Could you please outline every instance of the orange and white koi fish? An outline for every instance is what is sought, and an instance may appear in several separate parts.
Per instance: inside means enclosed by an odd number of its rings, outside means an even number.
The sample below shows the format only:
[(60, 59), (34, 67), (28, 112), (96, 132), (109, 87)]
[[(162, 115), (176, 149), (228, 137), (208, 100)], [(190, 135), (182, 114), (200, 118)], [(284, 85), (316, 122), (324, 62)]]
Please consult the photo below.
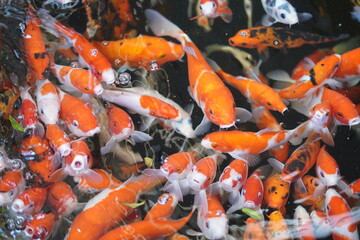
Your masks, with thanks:
[(311, 95), (319, 88), (327, 84), (334, 88), (341, 88), (342, 84), (338, 81), (331, 79), (337, 70), (341, 62), (341, 56), (337, 54), (334, 54), (325, 58), (320, 61), (311, 69), (296, 82), (288, 87), (280, 90), (279, 94), (281, 98), (294, 101), (294, 100), (298, 100)]
[(6, 206), (12, 204), (13, 200), (21, 193), (25, 190), (26, 181), (23, 177), (21, 172), (17, 171), (7, 171), (2, 177), (0, 180), (0, 206)]
[(255, 155), (288, 142), (289, 140), (295, 132), (295, 130), (270, 131), (267, 129), (256, 132), (230, 131), (220, 131), (211, 133), (205, 136), (201, 142), (201, 145), (206, 148), (211, 149), (225, 153), (229, 153), (232, 157), (237, 158), (245, 158), (248, 162), (249, 166), (255, 166), (261, 159), (254, 157), (248, 155)]
[(28, 65), (30, 68), (30, 75), (27, 80), (30, 86), (34, 84), (36, 80), (41, 79), (47, 79), (49, 75), (50, 71), (50, 61), (48, 53), (44, 42), (42, 33), (40, 29), (40, 21), (33, 12), (33, 7), (29, 6), (30, 9), (27, 12), (26, 28), (23, 37), (22, 43)]
[(230, 23), (232, 19), (233, 14), (231, 10), (228, 6), (228, 4), (227, 0), (201, 0), (200, 3), (199, 7), (200, 9), (201, 15), (191, 18), (191, 20), (196, 19), (202, 16), (209, 18), (211, 23), (212, 24), (215, 18), (220, 17), (227, 23)]
[(310, 120), (306, 130), (310, 133), (305, 135), (309, 135), (313, 132), (320, 134), (321, 139), (327, 144), (331, 146), (334, 146), (334, 142), (331, 133), (330, 133), (328, 128), (330, 125), (332, 120), (331, 113), (331, 107), (329, 103), (327, 102), (323, 102), (313, 106), (310, 111), (310, 117), (309, 115)]
[(109, 59), (113, 67), (132, 68), (137, 68), (141, 67), (147, 70), (154, 70), (151, 63), (157, 63), (159, 67), (168, 62), (172, 61), (176, 61), (182, 58), (184, 54), (184, 51), (181, 45), (170, 42), (158, 37), (155, 37), (143, 35), (132, 38), (113, 41), (92, 42), (93, 45)]
[(227, 128), (232, 126), (235, 124), (236, 116), (235, 104), (234, 99), (230, 91), (212, 69), (200, 51), (185, 33), (179, 28), (157, 12), (148, 8), (145, 12), (149, 26), (156, 36), (162, 36), (167, 35), (175, 38), (181, 42), (187, 55), (189, 84), (190, 83), (189, 91), (195, 101), (202, 110), (205, 116), (201, 125), (206, 130), (198, 128), (198, 133), (204, 133), (207, 129), (208, 121), (209, 121), (223, 128)]
[(103, 88), (101, 84), (93, 74), (89, 71), (84, 69), (65, 66), (54, 64), (51, 68), (53, 73), (55, 74), (58, 80), (68, 88), (74, 91), (80, 91), (85, 94), (92, 94), (99, 95), (103, 92)]
[(111, 102), (115, 103), (139, 114), (148, 117), (148, 123), (145, 124), (147, 128), (155, 118), (157, 118), (164, 122), (165, 125), (169, 126), (181, 134), (188, 138), (194, 137), (194, 132), (191, 121), (190, 115), (177, 104), (173, 101), (163, 96), (155, 90), (141, 88), (139, 87), (132, 88), (126, 88), (122, 89), (118, 88), (113, 90), (105, 90), (101, 96), (102, 99)]
[(311, 176), (312, 175), (305, 175), (301, 178), (303, 183), (304, 184), (300, 184), (297, 182), (295, 182), (294, 187), (293, 196), (295, 200), (294, 202), (297, 203), (301, 203), (302, 205), (311, 206), (312, 209), (318, 209), (323, 207), (324, 194), (326, 190), (326, 186), (321, 182), (319, 178)]
[(49, 80), (45, 79), (46, 80), (40, 80), (36, 81), (36, 93), (35, 91), (37, 108), (38, 109), (41, 121), (46, 124), (56, 124), (58, 120), (60, 111), (60, 101), (56, 88)]
[(121, 239), (135, 240), (143, 238), (146, 239), (157, 239), (165, 237), (174, 233), (183, 227), (190, 219), (194, 211), (193, 211), (182, 219), (176, 220), (161, 218), (152, 220), (135, 222), (127, 225), (121, 226), (112, 230), (98, 239), (100, 240), (123, 240)]
[(174, 194), (179, 201), (183, 201), (183, 195), (185, 194), (181, 188), (180, 180), (181, 181), (185, 179), (192, 168), (196, 158), (195, 155), (195, 151), (189, 153), (185, 152), (181, 152), (173, 154), (166, 158), (163, 162), (162, 166), (158, 169), (146, 169), (142, 172), (145, 174), (153, 174), (159, 176), (166, 177), (167, 181), (166, 185), (161, 189), (164, 191), (169, 192)]
[(25, 230), (24, 231), (26, 235), (32, 239), (37, 240), (45, 240), (49, 238), (51, 234), (54, 227), (55, 221), (55, 216), (54, 214), (50, 212), (51, 213), (39, 213), (34, 215), (26, 226)]
[(160, 196), (159, 196), (157, 201), (153, 207), (149, 210), (144, 219), (144, 221), (151, 221), (162, 218), (169, 218), (172, 214), (173, 213), (178, 202), (178, 201), (175, 195), (167, 193), (165, 193)]
[(254, 174), (252, 174), (245, 182), (245, 183), (241, 191), (240, 199), (236, 202), (228, 209), (227, 214), (229, 214), (243, 208), (249, 208), (254, 210), (262, 214), (260, 209), (263, 198), (264, 189), (263, 184), (261, 180), (258, 175)]
[(11, 207), (14, 212), (21, 213), (28, 213), (32, 215), (39, 212), (42, 208), (45, 202), (47, 195), (47, 189), (45, 188), (30, 188), (28, 189), (27, 189), (18, 196), (13, 202)]
[(239, 90), (243, 96), (245, 96), (248, 100), (251, 103), (266, 107), (267, 109), (280, 112), (280, 113), (284, 113), (287, 109), (285, 105), (277, 92), (272, 88), (258, 81), (247, 78), (240, 76), (236, 77), (223, 71), (214, 61), (208, 59), (208, 60), (213, 68), (220, 77), (227, 83)]
[(24, 88), (20, 88), (21, 104), (20, 113), (19, 111), (20, 116), (17, 118), (20, 118), (20, 122), (26, 130), (31, 129), (33, 133), (37, 133), (40, 137), (44, 135), (44, 129), (43, 125), (39, 122), (38, 115), (38, 110), (35, 102), (29, 92), (29, 88), (25, 89)]
[(74, 181), (78, 183), (77, 187), (81, 192), (95, 193), (99, 192), (109, 187), (114, 185), (118, 186), (122, 183), (110, 173), (102, 169), (93, 169), (91, 170), (95, 172), (102, 177), (102, 181), (96, 181), (96, 179), (90, 178), (84, 175), (78, 176), (74, 176)]
[(264, 240), (266, 239), (265, 236), (263, 229), (263, 228), (259, 222), (260, 221), (253, 219), (255, 218), (249, 218), (245, 221), (246, 225), (246, 226), (244, 234), (244, 240), (253, 240), (255, 239), (260, 240)]
[(72, 29), (65, 26), (59, 22), (54, 18), (50, 15), (49, 15), (45, 9), (38, 9), (38, 15), (44, 27), (51, 31), (53, 33), (57, 33), (66, 38), (73, 46), (79, 55), (79, 60), (84, 63), (84, 65), (88, 66), (92, 73), (99, 79), (106, 82), (107, 84), (111, 84), (115, 82), (115, 75), (110, 63), (104, 55), (97, 49), (93, 46), (89, 42), (86, 38)]
[(296, 207), (294, 215), (294, 219), (296, 228), (296, 232), (298, 233), (297, 237), (301, 240), (315, 240), (314, 228), (313, 228), (311, 219), (309, 214), (305, 208), (300, 205)]
[(340, 170), (338, 165), (335, 159), (325, 150), (325, 146), (323, 146), (320, 150), (317, 159), (316, 166), (316, 170), (317, 176), (325, 186), (329, 187), (337, 185), (341, 178)]
[(121, 185), (115, 186), (111, 186), (101, 192), (89, 201), (82, 212), (76, 216), (70, 228), (67, 238), (69, 240), (81, 239), (96, 240), (106, 232), (114, 227), (132, 212), (132, 208), (121, 203), (133, 203), (137, 201), (139, 195), (144, 192), (150, 190), (160, 183), (165, 181), (165, 178), (152, 176), (143, 175), (136, 177), (134, 177)]
[(101, 154), (105, 154), (111, 151), (116, 143), (126, 139), (130, 137), (136, 142), (141, 142), (150, 141), (153, 139), (147, 134), (139, 131), (135, 131), (133, 122), (130, 116), (123, 110), (117, 107), (110, 103), (107, 108), (107, 113), (109, 121), (108, 123), (109, 127), (109, 131), (112, 135), (112, 136), (105, 146), (100, 149)]
[(287, 224), (282, 215), (280, 211), (274, 211), (267, 217), (269, 217), (269, 221), (266, 230), (266, 239), (270, 240), (283, 239), (292, 240), (293, 238), (291, 232), (288, 228)]
[(318, 238), (327, 238), (331, 233), (331, 227), (328, 219), (326, 215), (325, 211), (321, 210), (313, 210), (310, 215), (311, 216), (311, 220), (313, 224), (315, 232), (315, 236)]
[(289, 193), (290, 191), (290, 183), (283, 180), (282, 181), (281, 173), (279, 172), (274, 172), (274, 173), (264, 180), (264, 191), (263, 204), (268, 207), (278, 209), (281, 213), (285, 213), (286, 211), (285, 206), (290, 195)]
[(354, 240), (359, 239), (359, 235), (356, 223), (353, 217), (350, 209), (345, 199), (338, 193), (337, 193), (335, 189), (329, 188), (326, 193), (325, 205), (326, 207), (326, 214), (330, 224), (331, 228), (331, 234), (333, 239), (338, 240), (353, 239)]
[(74, 134), (79, 137), (89, 137), (101, 131), (99, 125), (90, 105), (77, 98), (65, 93), (61, 91), (59, 92), (60, 102), (60, 117), (65, 123), (69, 130)]
[(56, 182), (58, 183), (53, 183), (48, 189), (46, 202), (51, 211), (57, 216), (67, 217), (68, 216), (74, 211), (76, 207), (78, 202), (76, 197), (72, 190), (72, 189), (67, 183), (63, 182)]
[(360, 48), (357, 48), (342, 54), (342, 61), (338, 69), (334, 75), (334, 78), (339, 81), (345, 83), (349, 86), (353, 86), (357, 84), (359, 80), (360, 71), (359, 70), (360, 61), (359, 60), (356, 56), (360, 53)]
[(52, 147), (54, 151), (58, 153), (63, 157), (69, 155), (71, 151), (70, 142), (70, 140), (66, 133), (57, 125), (55, 124), (47, 124), (46, 127), (46, 137), (49, 141), (50, 146)]

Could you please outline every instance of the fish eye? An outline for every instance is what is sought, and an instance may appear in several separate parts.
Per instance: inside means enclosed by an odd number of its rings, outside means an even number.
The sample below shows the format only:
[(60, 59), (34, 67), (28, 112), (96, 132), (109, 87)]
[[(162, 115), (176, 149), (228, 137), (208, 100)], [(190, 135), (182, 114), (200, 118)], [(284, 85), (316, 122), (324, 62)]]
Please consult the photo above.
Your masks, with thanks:
[(52, 2), (51, 5), (51, 7), (55, 10), (59, 9), (60, 7), (58, 3), (56, 2)]
[(260, 198), (262, 194), (261, 192), (258, 192), (258, 198)]
[(209, 222), (208, 221), (205, 223), (207, 229), (208, 227), (209, 229)]
[(335, 174), (340, 175), (340, 171), (337, 167), (336, 172), (337, 173)]
[(200, 10), (202, 10), (202, 6), (200, 4)]
[(212, 4), (213, 8), (217, 7), (216, 6), (216, 5), (213, 1)]
[(270, 103), (272, 102), (270, 102), (265, 103), (269, 106), (273, 105)]
[(326, 208), (327, 208), (327, 211), (330, 211), (330, 206), (328, 204)]
[(246, 36), (247, 34), (247, 32), (246, 31), (242, 31), (241, 33), (240, 31), (240, 36)]
[(326, 116), (329, 116), (329, 112), (326, 112)]
[(11, 190), (9, 192), (8, 190), (8, 194), (11, 198), (13, 196), (14, 192), (15, 191)]
[(211, 143), (211, 147), (214, 148), (218, 147), (217, 146), (217, 144), (215, 143)]
[(278, 44), (279, 46), (279, 41), (277, 40), (276, 40), (272, 43), (277, 46)]
[(181, 169), (179, 168), (175, 171), (180, 172)]
[(343, 114), (339, 112), (337, 114), (338, 117), (342, 118), (343, 116)]
[(323, 179), (325, 176), (324, 172), (322, 171), (320, 171), (320, 174)]
[(244, 195), (246, 194), (246, 190), (244, 189), (242, 192), (243, 196)]
[(17, 98), (17, 99), (14, 104), (14, 106), (13, 106), (15, 110), (19, 110), (21, 108), (21, 104), (22, 102), (21, 98)]
[(44, 114), (44, 110), (42, 108), (40, 111), (41, 114)]
[(214, 113), (210, 108), (209, 112), (212, 116)]
[(319, 186), (319, 185), (318, 181), (315, 181), (314, 184), (315, 187)]
[(241, 181), (242, 177), (241, 175), (237, 177), (237, 181)]
[(78, 121), (77, 120), (73, 120), (73, 125), (77, 127), (78, 127)]
[(286, 15), (283, 13), (281, 13), (280, 16), (282, 19), (285, 19)]

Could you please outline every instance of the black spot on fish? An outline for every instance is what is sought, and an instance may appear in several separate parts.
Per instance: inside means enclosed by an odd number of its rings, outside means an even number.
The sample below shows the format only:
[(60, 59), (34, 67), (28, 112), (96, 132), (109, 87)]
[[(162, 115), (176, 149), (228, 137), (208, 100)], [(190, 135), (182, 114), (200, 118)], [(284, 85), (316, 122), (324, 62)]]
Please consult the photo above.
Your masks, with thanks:
[(284, 199), (288, 198), (289, 193), (286, 193), (284, 197), (281, 198)]
[(247, 45), (247, 43), (243, 43), (240, 45), (245, 46)]
[(34, 53), (34, 58), (37, 59), (40, 57), (40, 53)]
[(288, 166), (288, 171), (289, 169), (290, 173), (296, 171), (296, 170), (300, 170), (300, 171), (304, 169), (305, 167), (305, 163), (302, 161), (297, 159), (295, 160)]
[(120, 42), (120, 46), (122, 46), (124, 43), (125, 42)]
[(267, 30), (267, 28), (263, 27), (265, 28), (260, 28), (259, 31), (260, 34), (266, 34)]
[(251, 239), (253, 238), (252, 233), (249, 233), (248, 237)]
[(150, 42), (145, 45), (150, 46), (153, 44)]
[(276, 187), (274, 186), (269, 190), (272, 192), (276, 191)]
[(250, 31), (250, 37), (253, 38), (257, 36), (258, 34), (258, 30), (256, 29), (254, 29)]
[(284, 186), (284, 184), (280, 184), (280, 186)]
[(312, 69), (309, 71), (310, 75), (310, 80), (314, 87), (315, 86), (317, 85), (315, 78), (316, 73), (315, 73), (314, 69)]

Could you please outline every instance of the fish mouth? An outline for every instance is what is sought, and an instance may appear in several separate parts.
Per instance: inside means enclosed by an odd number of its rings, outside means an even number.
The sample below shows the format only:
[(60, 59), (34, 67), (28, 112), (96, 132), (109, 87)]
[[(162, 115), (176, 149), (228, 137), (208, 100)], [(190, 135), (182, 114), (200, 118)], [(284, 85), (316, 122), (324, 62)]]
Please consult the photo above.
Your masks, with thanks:
[(229, 44), (234, 47), (235, 46), (235, 42), (230, 38), (229, 40)]
[(360, 117), (355, 117), (357, 118), (354, 118), (350, 120), (349, 121), (349, 125), (350, 127), (356, 125), (360, 123)]
[(225, 125), (220, 125), (220, 128), (223, 129), (229, 128), (235, 125), (235, 122), (233, 122), (233, 123)]

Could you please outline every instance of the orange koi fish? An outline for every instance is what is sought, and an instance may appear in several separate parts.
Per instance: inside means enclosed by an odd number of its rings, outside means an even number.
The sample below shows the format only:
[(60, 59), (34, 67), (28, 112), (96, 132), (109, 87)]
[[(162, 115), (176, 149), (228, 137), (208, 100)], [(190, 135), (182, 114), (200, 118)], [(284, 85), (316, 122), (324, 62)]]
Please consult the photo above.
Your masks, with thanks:
[(184, 51), (181, 45), (170, 42), (158, 37), (155, 37), (143, 35), (132, 38), (113, 41), (92, 42), (93, 45), (109, 59), (113, 67), (117, 67), (121, 66), (123, 67), (137, 68), (141, 67), (147, 70), (153, 70), (152, 63), (155, 62), (160, 66), (168, 62), (176, 61), (182, 58), (184, 54)]
[(162, 189), (164, 191), (169, 192), (174, 194), (179, 201), (183, 201), (183, 197), (184, 193), (179, 182), (185, 179), (192, 168), (196, 158), (194, 151), (189, 153), (185, 152), (181, 152), (173, 154), (166, 158), (163, 162), (162, 166), (158, 169), (146, 169), (142, 172), (145, 174), (152, 174), (158, 176), (164, 177), (168, 180), (166, 184)]
[(351, 210), (348, 205), (345, 199), (341, 197), (340, 193), (337, 193), (335, 189), (329, 188), (326, 193), (325, 206), (326, 204), (326, 214), (330, 224), (331, 228), (331, 234), (334, 240), (339, 240), (352, 239), (354, 240), (359, 239), (359, 235), (356, 223), (351, 213)]
[(296, 207), (294, 215), (294, 219), (296, 228), (296, 232), (298, 233), (298, 238), (301, 240), (315, 240), (314, 229), (312, 225), (312, 220), (311, 222), (310, 216), (306, 209), (300, 205)]
[(249, 208), (255, 210), (260, 213), (262, 215), (260, 207), (263, 199), (263, 195), (264, 189), (263, 184), (259, 176), (255, 175), (252, 174), (245, 182), (245, 183), (241, 191), (240, 199), (236, 202), (228, 209), (227, 214), (229, 214), (243, 208)]
[(46, 137), (49, 141), (50, 146), (52, 147), (54, 151), (58, 153), (63, 157), (69, 155), (71, 151), (70, 142), (70, 140), (66, 133), (57, 125), (55, 124), (47, 124), (46, 127)]
[(91, 170), (95, 172), (102, 177), (102, 181), (96, 181), (96, 179), (90, 178), (84, 175), (78, 176), (74, 176), (74, 181), (78, 183), (77, 187), (80, 191), (85, 192), (93, 193), (101, 191), (109, 187), (114, 185), (118, 186), (122, 183), (110, 173), (102, 169), (93, 169)]
[(92, 136), (97, 133), (101, 131), (97, 121), (96, 117), (93, 112), (91, 106), (87, 103), (85, 103), (81, 100), (61, 91), (59, 92), (60, 102), (60, 117), (65, 123), (69, 130), (74, 134), (79, 137), (88, 137)]
[(283, 164), (278, 161), (274, 159), (268, 159), (269, 163), (278, 171), (281, 171), (281, 179), (287, 182), (291, 183), (299, 180), (303, 176), (315, 165), (318, 155), (320, 147), (320, 141), (316, 141), (312, 142), (305, 143), (296, 149), (291, 155), (287, 161)]
[(21, 193), (25, 190), (26, 181), (23, 177), (21, 172), (15, 171), (7, 171), (2, 177), (0, 180), (0, 206), (6, 206), (12, 204), (13, 200)]
[(82, 212), (76, 216), (70, 228), (67, 238), (69, 240), (81, 239), (96, 240), (106, 232), (114, 227), (132, 212), (132, 208), (121, 203), (132, 203), (136, 202), (139, 195), (143, 192), (150, 190), (160, 183), (165, 181), (165, 178), (141, 175), (126, 182), (119, 186), (111, 186), (101, 192), (89, 201)]
[(227, 0), (201, 0), (199, 6), (201, 14), (201, 15), (191, 18), (191, 20), (196, 19), (202, 16), (209, 18), (212, 25), (215, 18), (220, 17), (221, 17), (224, 22), (229, 23), (231, 22), (233, 14), (231, 10), (228, 6), (228, 4)]
[(26, 235), (32, 239), (37, 240), (45, 240), (49, 238), (52, 232), (54, 226), (55, 220), (55, 216), (54, 214), (50, 212), (51, 213), (39, 213), (34, 215), (26, 226), (25, 230), (24, 231)]
[(76, 207), (78, 202), (76, 197), (73, 192), (72, 189), (67, 183), (63, 182), (59, 182), (52, 184), (48, 189), (46, 202), (51, 211), (57, 216), (67, 217), (68, 216), (74, 211)]
[(153, 139), (147, 134), (139, 131), (135, 131), (133, 122), (130, 116), (123, 110), (111, 104), (109, 104), (107, 108), (107, 113), (109, 121), (108, 123), (109, 127), (109, 131), (112, 135), (112, 136), (105, 146), (100, 149), (101, 154), (105, 154), (111, 151), (116, 143), (126, 139), (131, 136), (132, 140), (139, 142), (150, 141)]
[(99, 50), (92, 46), (86, 38), (75, 31), (63, 25), (50, 15), (49, 15), (45, 9), (38, 9), (38, 15), (44, 27), (51, 31), (53, 33), (57, 33), (66, 38), (72, 45), (79, 55), (79, 60), (85, 64), (98, 79), (104, 81), (108, 84), (111, 84), (115, 82), (115, 75), (110, 63), (107, 59)]
[(327, 57), (318, 62), (313, 68), (309, 70), (309, 72), (302, 76), (298, 81), (286, 88), (280, 90), (279, 94), (281, 98), (289, 100), (298, 100), (311, 95), (319, 88), (327, 84), (334, 88), (339, 88), (343, 85), (337, 81), (333, 80), (332, 77), (337, 70), (340, 64), (341, 60), (341, 56), (337, 54), (332, 55)]
[(58, 80), (68, 88), (74, 91), (80, 91), (85, 94), (92, 94), (99, 95), (103, 92), (103, 88), (101, 84), (93, 74), (89, 71), (84, 69), (65, 66), (54, 64), (51, 68), (53, 73), (55, 74)]
[(40, 80), (36, 81), (36, 93), (35, 91), (36, 98), (36, 102), (38, 110), (40, 114), (40, 118), (43, 123), (48, 124), (56, 124), (58, 120), (60, 111), (60, 102), (58, 94), (56, 88), (49, 80), (45, 79), (46, 80)]
[(266, 230), (266, 239), (270, 240), (283, 239), (292, 240), (293, 238), (291, 232), (288, 228), (287, 224), (282, 215), (280, 211), (274, 211), (267, 217), (269, 217), (269, 221)]
[(298, 184), (297, 181), (294, 185), (294, 187), (293, 196), (295, 200), (295, 203), (301, 203), (302, 205), (311, 206), (312, 209), (318, 209), (322, 207), (323, 206), (324, 194), (326, 190), (326, 186), (321, 182), (319, 178), (311, 176), (312, 175), (305, 175), (301, 178), (303, 183), (304, 184)]
[(272, 88), (258, 81), (247, 78), (240, 76), (236, 77), (225, 72), (213, 61), (211, 59), (211, 64), (214, 69), (219, 76), (227, 83), (239, 90), (243, 96), (245, 96), (248, 100), (251, 103), (266, 107), (267, 109), (280, 112), (280, 113), (284, 113), (287, 109), (285, 105), (277, 92)]
[(276, 48), (286, 52), (288, 48), (296, 48), (301, 46), (305, 44), (318, 44), (342, 40), (343, 39), (349, 37), (346, 35), (341, 35), (338, 37), (326, 37), (316, 34), (301, 31), (287, 28), (277, 27), (268, 27), (260, 26), (248, 29), (244, 29), (237, 32), (234, 36), (229, 39), (229, 44), (234, 47), (234, 46), (248, 48), (257, 48), (258, 52), (262, 55), (268, 55), (268, 47)]
[(132, 88), (117, 88), (113, 90), (105, 90), (101, 96), (102, 99), (111, 102), (115, 103), (132, 111), (148, 117), (148, 122), (145, 124), (147, 128), (155, 118), (157, 118), (164, 122), (165, 125), (169, 126), (181, 134), (188, 138), (194, 137), (194, 132), (191, 121), (190, 114), (183, 110), (180, 106), (170, 99), (166, 98), (156, 91), (154, 90), (137, 87)]
[(178, 201), (175, 195), (167, 193), (165, 193), (160, 196), (159, 197), (155, 205), (151, 208), (147, 214), (144, 219), (144, 221), (151, 221), (162, 218), (169, 218), (172, 214), (173, 213), (178, 202)]
[(282, 181), (281, 173), (279, 172), (274, 172), (273, 174), (264, 180), (264, 193), (263, 204), (267, 206), (267, 207), (274, 208), (278, 209), (281, 213), (285, 213), (286, 212), (285, 207), (286, 204), (290, 194), (289, 195), (290, 189), (290, 183), (283, 180)]
[[(201, 125), (204, 129), (209, 121), (223, 128), (227, 128), (233, 126), (235, 123), (236, 117), (235, 104), (234, 99), (230, 91), (212, 69), (203, 56), (201, 52), (183, 31), (160, 14), (154, 10), (148, 9), (145, 12), (149, 26), (156, 36), (162, 36), (167, 35), (175, 38), (181, 42), (186, 53), (187, 53), (188, 71), (189, 82), (190, 84), (189, 91), (195, 101), (202, 110), (205, 116)], [(206, 130), (198, 128), (198, 133), (207, 131), (207, 126)]]
[(190, 219), (193, 213), (193, 211), (185, 217), (181, 219), (177, 220), (166, 219), (162, 218), (152, 220), (135, 222), (130, 224), (125, 225), (114, 229), (102, 236), (99, 240), (123, 240), (121, 239), (135, 240), (143, 238), (146, 239), (157, 239), (165, 237), (174, 233), (183, 227)]
[(335, 159), (325, 150), (325, 146), (323, 146), (320, 150), (317, 158), (316, 167), (316, 172), (317, 176), (325, 186), (329, 187), (337, 185), (341, 178), (340, 170), (338, 165)]
[(14, 212), (21, 213), (28, 213), (32, 215), (36, 213), (40, 212), (45, 202), (47, 195), (47, 189), (45, 188), (30, 188), (28, 189), (27, 189), (18, 196), (13, 202), (11, 208)]
[(26, 65), (30, 67), (30, 75), (27, 80), (31, 87), (38, 79), (47, 79), (49, 75), (50, 71), (50, 60), (49, 55), (46, 48), (40, 28), (40, 21), (33, 12), (33, 7), (29, 6), (30, 9), (27, 12), (26, 28), (24, 32), (22, 41), (23, 47), (28, 65)]
[(252, 132), (232, 131), (220, 131), (211, 133), (205, 136), (201, 142), (201, 145), (206, 148), (211, 149), (225, 153), (229, 153), (232, 157), (237, 158), (246, 158), (248, 161), (249, 166), (255, 166), (261, 159), (254, 157), (247, 158), (247, 155), (254, 155), (276, 147), (285, 143), (290, 139), (295, 132), (295, 130), (270, 131), (267, 129), (260, 131), (256, 133)]
[(246, 225), (246, 226), (244, 234), (244, 240), (255, 240), (253, 239), (260, 240), (264, 240), (266, 239), (265, 236), (263, 229), (263, 228), (259, 222), (260, 221), (253, 219), (255, 218), (249, 218), (245, 221)]
[(310, 215), (315, 231), (315, 236), (318, 238), (327, 238), (331, 233), (331, 227), (328, 219), (327, 218), (325, 211), (321, 210), (313, 210)]
[(357, 48), (342, 54), (342, 62), (339, 67), (337, 71), (334, 75), (334, 78), (339, 81), (345, 83), (347, 83), (347, 85), (352, 86), (356, 85), (358, 82), (359, 77), (360, 73), (359, 68), (360, 61), (359, 60), (356, 56), (360, 53), (360, 48)]

